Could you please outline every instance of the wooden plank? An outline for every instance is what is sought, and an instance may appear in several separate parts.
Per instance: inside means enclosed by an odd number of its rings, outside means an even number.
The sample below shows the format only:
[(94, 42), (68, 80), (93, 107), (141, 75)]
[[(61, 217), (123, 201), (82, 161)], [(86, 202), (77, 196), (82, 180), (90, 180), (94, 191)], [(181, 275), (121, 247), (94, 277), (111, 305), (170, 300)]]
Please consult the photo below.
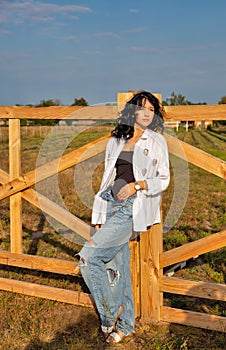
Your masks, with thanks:
[(91, 235), (94, 233), (95, 229), (68, 211), (39, 193), (38, 193), (33, 190), (27, 190), (22, 193), (22, 197), (38, 208), (58, 221), (71, 230), (87, 240), (89, 240)]
[[(118, 105), (110, 106), (89, 106), (85, 107), (79, 106), (58, 106), (42, 107), (12, 106), (0, 106), (0, 119), (10, 119), (14, 118), (23, 119), (75, 119), (104, 120), (115, 120), (119, 111), (124, 104), (125, 99), (120, 97), (118, 100)], [(166, 116), (166, 121), (183, 121), (190, 120), (188, 121), (217, 120), (226, 120), (226, 105), (222, 104), (217, 104), (215, 105), (197, 105), (165, 106)], [(127, 94), (128, 100), (132, 95), (129, 91)], [(162, 94), (155, 94), (160, 96)]]
[(56, 159), (41, 166), (31, 171), (26, 174), (15, 179), (4, 185), (0, 189), (0, 200), (8, 197), (14, 194), (24, 190), (38, 182), (67, 169), (98, 154), (104, 151), (106, 147), (106, 144), (109, 138), (109, 134), (84, 146), (69, 153), (64, 155), (60, 158)]
[(203, 254), (224, 247), (226, 244), (226, 230), (211, 235), (190, 243), (187, 243), (179, 247), (163, 252), (160, 256), (160, 264), (161, 268), (163, 268), (185, 260), (187, 260), (195, 256)]
[(204, 121), (213, 120), (225, 120), (226, 118), (226, 105), (220, 104), (216, 104), (218, 105), (192, 105), (168, 106), (164, 106), (166, 113), (166, 121), (172, 120), (175, 121), (199, 121), (206, 120)]
[(141, 281), (141, 318), (146, 321), (159, 322), (160, 320), (160, 309), (162, 305), (162, 294), (160, 291), (160, 279), (161, 275), (159, 263), (159, 255), (162, 250), (162, 224), (155, 224), (146, 232), (142, 232), (140, 236), (140, 259)]
[(140, 317), (141, 315), (141, 305), (140, 286), (141, 282), (140, 277), (140, 255), (139, 238), (129, 242), (130, 249), (130, 253), (131, 261), (130, 265), (131, 275), (131, 281), (133, 293), (134, 303), (135, 313), (135, 317)]
[[(68, 228), (75, 232), (87, 240), (89, 239), (94, 232), (94, 228), (87, 224), (65, 209), (61, 207), (44, 196), (38, 193), (32, 189), (29, 189), (22, 192), (22, 198), (23, 198), (44, 212), (60, 222)], [(0, 183), (4, 184), (8, 182), (9, 178), (8, 174), (0, 169)]]
[(170, 153), (184, 159), (190, 163), (199, 167), (207, 171), (224, 179), (226, 179), (226, 162), (207, 153), (178, 139), (170, 135), (165, 133), (164, 135), (166, 139), (168, 147)]
[(8, 291), (22, 294), (34, 297), (44, 298), (46, 299), (77, 305), (92, 307), (94, 307), (94, 302), (91, 295), (84, 293), (53, 287), (20, 281), (10, 279), (0, 278), (0, 290)]
[(24, 119), (54, 119), (59, 120), (63, 119), (78, 120), (115, 120), (118, 116), (118, 108), (117, 104), (112, 106), (58, 106), (42, 107), (12, 106), (0, 106), (0, 119), (6, 118), (9, 119), (13, 118)]
[(161, 319), (162, 321), (171, 322), (184, 325), (212, 330), (218, 331), (221, 332), (226, 332), (226, 318), (224, 317), (207, 314), (189, 311), (187, 311), (179, 309), (167, 307), (164, 306), (162, 309), (162, 315)]
[(226, 285), (197, 281), (184, 280), (182, 279), (163, 276), (160, 282), (160, 288), (162, 292), (166, 292), (176, 294), (191, 296), (202, 298), (211, 299), (215, 300), (226, 301)]
[(73, 261), (70, 261), (53, 258), (49, 258), (45, 257), (32, 255), (22, 254), (11, 253), (7, 251), (0, 251), (0, 264), (10, 266), (15, 266), (17, 267), (42, 271), (68, 275), (75, 275), (74, 270), (77, 265), (77, 263)]
[[(11, 252), (16, 253), (22, 253), (22, 212), (21, 193), (17, 193), (10, 197), (10, 246)], [(9, 122), (9, 174), (10, 172), (9, 179), (13, 180), (21, 175), (21, 154), (20, 131), (20, 119), (10, 119)]]

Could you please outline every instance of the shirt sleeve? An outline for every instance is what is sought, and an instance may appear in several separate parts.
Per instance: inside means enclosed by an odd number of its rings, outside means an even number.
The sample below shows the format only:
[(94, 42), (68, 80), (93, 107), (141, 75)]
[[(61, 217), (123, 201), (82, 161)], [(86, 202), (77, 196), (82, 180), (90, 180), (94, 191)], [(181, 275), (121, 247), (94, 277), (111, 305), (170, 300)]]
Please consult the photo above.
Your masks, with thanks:
[(104, 224), (106, 220), (107, 204), (106, 200), (100, 197), (101, 188), (103, 187), (105, 180), (105, 172), (107, 171), (108, 165), (109, 159), (110, 161), (111, 153), (112, 141), (111, 138), (107, 144), (105, 152), (105, 168), (100, 187), (100, 189), (96, 195), (95, 194), (94, 201), (92, 211), (91, 223), (95, 225), (98, 224)]
[(104, 201), (99, 195), (96, 195), (94, 199), (93, 209), (92, 210), (92, 214), (91, 223), (95, 225), (98, 224), (104, 224), (106, 220), (107, 203), (105, 199)]

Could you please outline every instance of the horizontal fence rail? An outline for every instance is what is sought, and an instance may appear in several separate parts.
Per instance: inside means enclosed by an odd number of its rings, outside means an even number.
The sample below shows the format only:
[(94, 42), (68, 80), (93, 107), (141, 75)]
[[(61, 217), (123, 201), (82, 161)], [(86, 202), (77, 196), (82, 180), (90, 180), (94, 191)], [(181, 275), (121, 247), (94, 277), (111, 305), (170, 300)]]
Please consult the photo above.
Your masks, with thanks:
[(193, 242), (187, 243), (179, 247), (163, 252), (160, 256), (160, 266), (163, 268), (182, 261), (187, 260), (195, 256), (199, 255), (224, 247), (226, 244), (226, 230), (206, 237)]
[[(54, 119), (59, 120), (63, 119), (72, 120), (114, 120), (117, 118), (118, 114), (121, 109), (121, 105), (115, 105), (111, 106), (89, 106), (85, 107), (75, 106), (62, 106), (40, 107), (28, 107), (6, 106), (0, 106), (0, 119), (47, 119)], [(166, 121), (179, 121), (194, 120), (198, 121), (207, 120), (226, 120), (226, 104), (221, 104), (219, 105), (195, 105), (173, 106), (165, 106), (164, 108), (166, 112)]]

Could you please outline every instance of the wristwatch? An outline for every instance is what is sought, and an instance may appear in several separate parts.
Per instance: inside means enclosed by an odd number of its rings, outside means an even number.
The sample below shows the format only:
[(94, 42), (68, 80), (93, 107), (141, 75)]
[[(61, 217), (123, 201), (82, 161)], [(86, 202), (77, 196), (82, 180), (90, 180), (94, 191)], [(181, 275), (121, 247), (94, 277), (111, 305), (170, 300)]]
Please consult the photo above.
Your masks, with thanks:
[(135, 182), (134, 187), (135, 190), (137, 191), (141, 190), (141, 187), (139, 183), (137, 182)]

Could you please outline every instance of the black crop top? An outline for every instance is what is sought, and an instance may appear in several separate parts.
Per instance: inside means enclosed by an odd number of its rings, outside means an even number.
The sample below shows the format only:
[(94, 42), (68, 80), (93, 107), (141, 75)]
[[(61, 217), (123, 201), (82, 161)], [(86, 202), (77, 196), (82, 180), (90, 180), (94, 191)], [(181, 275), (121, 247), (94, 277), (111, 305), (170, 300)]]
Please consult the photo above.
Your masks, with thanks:
[(122, 151), (117, 159), (115, 167), (116, 167), (116, 175), (114, 184), (112, 190), (112, 194), (115, 200), (117, 200), (117, 194), (122, 187), (127, 184), (133, 182), (135, 182), (135, 178), (134, 178), (132, 161), (133, 155), (133, 151)]

